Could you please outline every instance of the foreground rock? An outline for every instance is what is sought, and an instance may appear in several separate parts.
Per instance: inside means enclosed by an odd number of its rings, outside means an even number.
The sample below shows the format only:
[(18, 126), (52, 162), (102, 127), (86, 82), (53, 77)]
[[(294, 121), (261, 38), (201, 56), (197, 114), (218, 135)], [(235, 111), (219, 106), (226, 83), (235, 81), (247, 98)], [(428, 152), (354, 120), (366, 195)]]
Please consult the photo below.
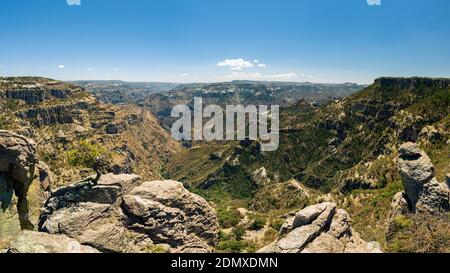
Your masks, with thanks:
[(398, 166), (402, 179), (405, 190), (405, 192), (397, 194), (393, 202), (391, 211), (391, 217), (397, 215), (397, 212), (406, 212), (405, 205), (409, 206), (407, 211), (414, 213), (424, 213), (438, 214), (450, 210), (449, 200), (450, 194), (450, 190), (447, 184), (438, 182), (435, 176), (435, 169), (429, 157), (423, 151), (419, 149), (418, 145), (413, 143), (406, 143), (400, 147), (399, 152)]
[(351, 228), (349, 214), (343, 210), (336, 208), (336, 204), (328, 202), (308, 207), (300, 211), (294, 216), (286, 220), (280, 231), (281, 238), (269, 245), (259, 250), (258, 253), (380, 253), (381, 251), (376, 243), (368, 243), (361, 239), (359, 235)]
[(79, 242), (64, 235), (52, 235), (44, 233), (29, 231), (23, 231), (15, 241), (11, 245), (7, 251), (11, 253), (99, 253), (97, 250), (91, 247), (82, 245)]
[(29, 218), (29, 210), (27, 196), (30, 186), (35, 178), (39, 179), (44, 190), (49, 190), (51, 182), (51, 174), (46, 164), (39, 161), (36, 149), (36, 145), (33, 141), (22, 136), (9, 131), (0, 130), (0, 205), (2, 210), (6, 210), (10, 205), (14, 194), (17, 198), (17, 208), (20, 224), (22, 229), (33, 229), (34, 225)]
[(102, 252), (152, 252), (163, 249), (173, 252), (210, 252), (217, 239), (218, 229), (218, 222), (213, 210), (205, 200), (198, 196), (187, 191), (180, 183), (173, 181), (158, 181), (142, 183), (138, 176), (128, 175), (114, 175), (110, 174), (104, 176), (96, 186), (87, 182), (57, 189), (47, 201), (40, 219), (40, 231), (52, 234), (63, 234), (75, 239), (81, 244), (90, 246)]

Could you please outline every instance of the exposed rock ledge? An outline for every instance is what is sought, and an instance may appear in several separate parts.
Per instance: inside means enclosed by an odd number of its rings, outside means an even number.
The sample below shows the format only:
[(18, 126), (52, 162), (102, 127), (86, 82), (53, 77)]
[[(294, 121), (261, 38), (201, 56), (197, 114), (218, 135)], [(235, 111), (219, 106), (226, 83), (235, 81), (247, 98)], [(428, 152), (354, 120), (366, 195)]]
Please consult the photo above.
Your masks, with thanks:
[[(79, 244), (89, 246), (101, 252), (114, 252), (127, 253), (163, 251), (176, 252), (210, 252), (217, 241), (219, 226), (213, 209), (203, 198), (191, 193), (183, 187), (181, 183), (173, 181), (163, 181), (141, 182), (138, 176), (132, 175), (115, 175), (109, 174), (102, 177), (98, 184), (80, 183), (55, 190), (45, 204), (40, 220), (39, 228), (42, 234), (63, 235), (76, 240)], [(65, 248), (56, 250), (64, 252)], [(42, 244), (38, 240), (36, 244)]]
[(435, 171), (434, 167), (426, 153), (419, 149), (418, 145), (413, 143), (405, 143), (399, 148), (398, 168), (401, 175), (405, 191), (397, 194), (394, 198), (391, 207), (391, 218), (394, 218), (396, 215), (408, 213), (423, 213), (438, 214), (450, 211), (450, 190), (448, 184), (438, 182), (435, 176)]
[(368, 243), (361, 239), (360, 235), (351, 228), (350, 218), (347, 212), (341, 209), (337, 210), (335, 203), (321, 203), (321, 204), (310, 206), (300, 211), (294, 216), (286, 220), (280, 231), (281, 238), (269, 245), (259, 250), (258, 253), (382, 253), (378, 243)]
[(7, 252), (14, 253), (98, 253), (100, 252), (91, 247), (82, 245), (79, 242), (64, 235), (51, 235), (49, 234), (31, 231), (23, 231), (20, 235), (11, 245)]
[(446, 182), (441, 183), (436, 179), (434, 167), (426, 153), (419, 148), (417, 144), (409, 142), (402, 145), (399, 150), (398, 167), (403, 183), (405, 190), (396, 194), (392, 200), (387, 233), (391, 234), (392, 224), (396, 216), (406, 215), (412, 213), (424, 213), (436, 215), (445, 213), (450, 211), (450, 186), (449, 177), (446, 178)]

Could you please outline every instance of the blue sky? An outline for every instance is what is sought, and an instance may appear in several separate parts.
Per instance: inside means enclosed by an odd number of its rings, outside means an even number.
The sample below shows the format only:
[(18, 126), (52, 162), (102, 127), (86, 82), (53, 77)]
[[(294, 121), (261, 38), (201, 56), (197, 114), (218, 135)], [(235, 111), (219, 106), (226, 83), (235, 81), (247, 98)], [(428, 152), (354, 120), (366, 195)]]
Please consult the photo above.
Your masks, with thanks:
[(0, 75), (38, 75), (64, 80), (89, 79), (117, 79), (133, 81), (211, 82), (238, 79), (370, 83), (378, 76), (450, 76), (450, 1), (446, 0), (127, 0), (0, 0)]

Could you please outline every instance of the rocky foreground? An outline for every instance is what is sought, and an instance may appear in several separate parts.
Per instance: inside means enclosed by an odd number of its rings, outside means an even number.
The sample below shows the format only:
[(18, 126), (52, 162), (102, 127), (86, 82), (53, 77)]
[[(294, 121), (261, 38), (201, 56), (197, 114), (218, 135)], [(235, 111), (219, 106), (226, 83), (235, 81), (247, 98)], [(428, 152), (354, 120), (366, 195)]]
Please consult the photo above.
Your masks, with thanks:
[(350, 222), (350, 217), (346, 211), (337, 208), (335, 203), (328, 202), (310, 206), (298, 212), (284, 223), (280, 231), (281, 238), (269, 245), (259, 250), (258, 253), (381, 253), (379, 244), (375, 242), (368, 243), (361, 239), (360, 235), (352, 229)]
[[(39, 233), (23, 232), (10, 248), (10, 252), (32, 252), (73, 251), (90, 252), (94, 250), (100, 252), (133, 253), (144, 252), (204, 252), (211, 252), (217, 240), (219, 225), (213, 209), (204, 199), (186, 190), (181, 183), (173, 181), (162, 181), (142, 182), (138, 176), (132, 175), (114, 175), (110, 174), (102, 177), (97, 185), (85, 182), (55, 190), (45, 204), (39, 223)], [(39, 239), (41, 233), (46, 235), (46, 240)]]
[(409, 142), (402, 145), (399, 150), (398, 168), (401, 175), (405, 191), (400, 192), (395, 195), (391, 204), (390, 221), (388, 229), (388, 234), (392, 228), (392, 223), (396, 217), (403, 216), (410, 214), (418, 214), (443, 215), (450, 210), (450, 186), (449, 179), (450, 175), (447, 174), (447, 181), (441, 183), (436, 179), (435, 168), (427, 154), (420, 149), (417, 144)]
[[(21, 209), (20, 218), (29, 223), (5, 251), (16, 253), (95, 253), (99, 252), (128, 253), (170, 252), (175, 253), (205, 253), (212, 252), (218, 240), (219, 224), (213, 207), (201, 197), (188, 191), (181, 183), (174, 181), (156, 181), (144, 182), (138, 175), (123, 174), (119, 175), (109, 174), (104, 175), (97, 181), (80, 182), (50, 191), (42, 209), (37, 223), (32, 223), (27, 217), (27, 191), (22, 190), (29, 187), (35, 178), (40, 176), (42, 185), (48, 190), (44, 174), (39, 166), (43, 165), (36, 154), (35, 144), (30, 139), (5, 131), (0, 131), (0, 161), (3, 165), (0, 181), (6, 190), (2, 190), (2, 206), (7, 206), (5, 197), (14, 193), (19, 197), (18, 209)], [(344, 210), (337, 210), (335, 203), (323, 203), (302, 210), (286, 221), (280, 232), (281, 238), (259, 252), (379, 252), (375, 245), (366, 243), (351, 229), (349, 216)], [(26, 231), (32, 229), (39, 231)]]

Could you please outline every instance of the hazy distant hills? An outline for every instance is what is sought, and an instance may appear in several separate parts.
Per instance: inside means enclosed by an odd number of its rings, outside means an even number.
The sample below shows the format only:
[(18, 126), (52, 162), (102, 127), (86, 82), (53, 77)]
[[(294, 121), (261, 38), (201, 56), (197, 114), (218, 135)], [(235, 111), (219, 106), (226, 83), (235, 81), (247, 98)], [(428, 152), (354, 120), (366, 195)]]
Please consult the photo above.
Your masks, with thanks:
[(238, 81), (206, 84), (200, 83), (187, 84), (161, 83), (139, 83), (86, 81), (76, 83), (95, 95), (101, 101), (114, 104), (134, 103), (147, 109), (157, 115), (167, 129), (171, 124), (170, 114), (173, 107), (179, 104), (193, 105), (194, 97), (202, 97), (204, 104), (217, 104), (223, 106), (229, 104), (239, 104), (246, 105), (253, 104), (258, 105), (262, 104), (269, 105), (277, 104), (283, 106), (290, 106), (303, 99), (310, 103), (322, 104), (337, 98), (343, 98), (365, 87), (365, 86), (352, 83), (336, 84), (297, 83), (287, 82), (270, 82)]
[(362, 89), (366, 86), (352, 83), (334, 84), (325, 84), (285, 82), (238, 81), (215, 83), (201, 83), (179, 84), (175, 83), (104, 81), (74, 81), (72, 83), (85, 88), (96, 96), (102, 102), (115, 104), (130, 103), (137, 103), (147, 107), (155, 113), (162, 112), (166, 109), (168, 105), (172, 105), (181, 101), (187, 104), (192, 101), (195, 96), (203, 97), (208, 102), (222, 105), (226, 104), (237, 103), (246, 105), (251, 104), (279, 104), (285, 106), (289, 106), (301, 99), (311, 102), (321, 104), (335, 98), (342, 98)]
[(101, 101), (105, 103), (116, 104), (135, 102), (141, 100), (150, 94), (167, 91), (179, 85), (175, 83), (141, 82), (108, 81), (73, 81), (72, 83), (88, 90), (93, 94)]

